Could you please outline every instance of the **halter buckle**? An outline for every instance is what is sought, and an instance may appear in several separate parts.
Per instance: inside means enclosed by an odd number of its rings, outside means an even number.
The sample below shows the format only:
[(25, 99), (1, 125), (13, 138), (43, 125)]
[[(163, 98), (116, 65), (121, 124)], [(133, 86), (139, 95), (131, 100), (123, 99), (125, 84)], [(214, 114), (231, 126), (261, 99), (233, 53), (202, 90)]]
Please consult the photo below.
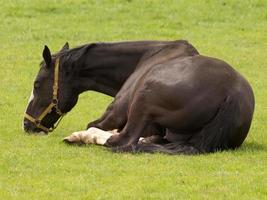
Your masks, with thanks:
[(52, 102), (55, 106), (56, 105), (58, 104), (58, 99), (54, 98), (53, 97)]

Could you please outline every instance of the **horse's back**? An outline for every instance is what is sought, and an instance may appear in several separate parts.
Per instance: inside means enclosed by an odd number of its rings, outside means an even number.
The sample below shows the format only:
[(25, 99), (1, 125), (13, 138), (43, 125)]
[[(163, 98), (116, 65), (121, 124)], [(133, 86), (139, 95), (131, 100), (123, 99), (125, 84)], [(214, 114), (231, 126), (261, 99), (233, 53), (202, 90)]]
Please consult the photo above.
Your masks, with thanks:
[[(150, 68), (140, 81), (142, 83), (137, 85), (137, 90), (149, 90), (162, 97), (166, 96), (167, 98), (172, 97), (182, 100), (186, 103), (190, 102), (190, 100), (205, 98), (206, 100), (218, 97), (224, 99), (226, 96), (236, 92), (247, 96), (248, 99), (253, 100), (253, 93), (251, 87), (245, 79), (227, 63), (221, 60), (214, 58), (198, 55), (195, 56), (189, 56), (178, 58), (158, 64)], [(191, 98), (196, 97), (198, 98)]]

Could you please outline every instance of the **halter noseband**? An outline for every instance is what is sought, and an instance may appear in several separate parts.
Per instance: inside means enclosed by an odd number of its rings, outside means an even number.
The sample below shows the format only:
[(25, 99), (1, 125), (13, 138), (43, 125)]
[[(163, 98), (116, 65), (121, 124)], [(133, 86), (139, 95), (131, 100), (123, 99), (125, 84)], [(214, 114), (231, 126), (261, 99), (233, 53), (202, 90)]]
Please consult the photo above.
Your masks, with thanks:
[[(51, 132), (56, 128), (61, 120), (65, 114), (66, 113), (61, 112), (61, 111), (58, 107), (58, 91), (59, 73), (59, 58), (57, 58), (55, 62), (54, 80), (53, 87), (53, 96), (52, 101), (47, 107), (39, 116), (40, 117), (35, 118), (30, 115), (26, 113), (25, 114), (25, 118), (35, 124), (35, 126), (41, 129), (46, 133)], [(50, 128), (48, 128), (42, 125), (41, 122), (44, 117), (49, 113), (51, 112), (54, 107), (55, 109), (57, 114), (60, 115), (60, 119), (59, 120), (55, 126), (54, 125)]]

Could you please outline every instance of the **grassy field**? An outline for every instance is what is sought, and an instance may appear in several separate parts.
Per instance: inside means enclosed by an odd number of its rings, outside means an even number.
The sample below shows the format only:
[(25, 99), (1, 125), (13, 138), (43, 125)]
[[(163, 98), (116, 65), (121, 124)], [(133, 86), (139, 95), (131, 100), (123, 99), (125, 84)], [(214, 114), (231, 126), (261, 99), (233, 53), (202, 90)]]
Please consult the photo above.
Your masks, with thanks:
[[(11, 199), (127, 199), (267, 199), (267, 97), (267, 0), (217, 0), (196, 0), (134, 1), (114, 0), (106, 1), (68, 0), (41, 1), (19, 0), (1, 0), (0, 11), (0, 107), (1, 111), (0, 118), (0, 199), (6, 200)], [(141, 40), (144, 39), (161, 39), (166, 40), (187, 39), (203, 54), (223, 59), (232, 65), (246, 77), (253, 87), (256, 99), (256, 108), (253, 123), (248, 137), (242, 147), (235, 151), (221, 152), (208, 155), (194, 156), (170, 156), (157, 154), (153, 155), (143, 154), (136, 155), (126, 154), (114, 154), (102, 147), (96, 146), (77, 147), (65, 145), (61, 140), (72, 132), (85, 128), (87, 123), (99, 117), (112, 99), (104, 95), (92, 92), (82, 94), (77, 105), (65, 118), (58, 128), (48, 136), (35, 136), (25, 134), (21, 128), (23, 115), (30, 93), (34, 77), (38, 70), (43, 45), (47, 44), (55, 53), (67, 40), (72, 47), (91, 42), (103, 41)]]

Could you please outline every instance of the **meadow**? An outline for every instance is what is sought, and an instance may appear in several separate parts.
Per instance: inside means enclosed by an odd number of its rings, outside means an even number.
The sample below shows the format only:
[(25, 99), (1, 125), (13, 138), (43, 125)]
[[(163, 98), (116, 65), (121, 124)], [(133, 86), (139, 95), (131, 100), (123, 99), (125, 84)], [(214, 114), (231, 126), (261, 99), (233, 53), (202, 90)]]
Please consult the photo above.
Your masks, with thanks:
[[(194, 0), (190, 1), (186, 0), (97, 0), (93, 1), (81, 0), (6, 0), (0, 0), (0, 112), (0, 199), (6, 200), (13, 199), (27, 200), (32, 199), (179, 199), (267, 199), (267, 74), (267, 0), (261, 0)], [(256, 105), (253, 122), (248, 136), (241, 148), (234, 151), (217, 152), (213, 154), (194, 156), (173, 156), (158, 154), (115, 154), (100, 146), (68, 146), (61, 141), (64, 137), (75, 131), (84, 129), (87, 123), (97, 118), (102, 114), (112, 98), (98, 93), (89, 91), (80, 95), (78, 104), (63, 120), (57, 129), (47, 136), (27, 135), (22, 129), (22, 120), (41, 58), (42, 49), (45, 44), (54, 52), (58, 51), (67, 40), (72, 48), (89, 42), (139, 40), (175, 40), (185, 39), (191, 42), (201, 54), (219, 58), (226, 61), (247, 78), (254, 90)]]

